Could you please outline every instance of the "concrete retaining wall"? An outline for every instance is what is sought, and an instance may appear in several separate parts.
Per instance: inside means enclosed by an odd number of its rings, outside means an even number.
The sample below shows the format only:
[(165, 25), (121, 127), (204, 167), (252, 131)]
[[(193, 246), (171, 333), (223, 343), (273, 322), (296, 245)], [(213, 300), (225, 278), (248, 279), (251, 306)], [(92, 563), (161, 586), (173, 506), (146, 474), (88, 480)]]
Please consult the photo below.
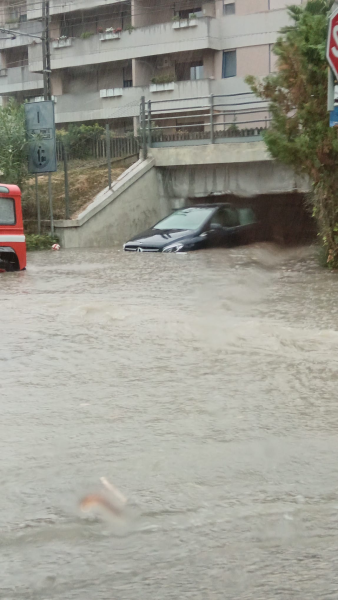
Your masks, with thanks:
[(207, 143), (199, 145), (188, 146), (184, 145), (170, 146), (172, 147), (151, 148), (151, 154), (154, 158), (157, 167), (189, 166), (194, 165), (212, 165), (221, 164), (223, 165), (237, 163), (255, 163), (259, 162), (272, 161), (265, 144), (263, 141), (257, 141), (245, 142), (244, 139), (239, 142), (235, 140), (228, 143), (213, 144)]
[(175, 166), (157, 168), (161, 175), (161, 184), (163, 188), (163, 195), (172, 199), (177, 198), (195, 198), (211, 196), (210, 200), (216, 196), (226, 194), (233, 194), (237, 196), (250, 198), (263, 194), (275, 194), (296, 192), (305, 193), (309, 191), (309, 186), (307, 181), (295, 175), (291, 169), (274, 161), (269, 160), (264, 162), (238, 163), (232, 163), (211, 165), (207, 163), (203, 165)]
[(89, 206), (76, 219), (55, 221), (55, 231), (60, 240), (62, 247), (67, 248), (94, 247), (108, 247), (125, 242), (133, 236), (152, 225), (170, 212), (170, 203), (164, 196), (160, 195), (158, 177), (152, 158), (145, 161), (139, 161), (133, 165), (118, 178), (110, 191), (108, 187), (100, 192)]

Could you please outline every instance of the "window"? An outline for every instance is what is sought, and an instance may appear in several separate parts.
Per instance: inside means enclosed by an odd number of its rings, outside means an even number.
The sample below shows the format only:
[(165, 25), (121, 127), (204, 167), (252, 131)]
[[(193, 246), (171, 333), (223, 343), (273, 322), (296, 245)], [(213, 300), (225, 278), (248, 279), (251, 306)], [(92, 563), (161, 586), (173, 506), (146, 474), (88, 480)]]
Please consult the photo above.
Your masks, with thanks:
[(223, 227), (234, 227), (239, 225), (239, 222), (237, 210), (232, 208), (228, 207), (226, 208), (220, 208), (213, 216), (211, 220), (211, 227), (216, 224), (220, 225)]
[(239, 225), (239, 221), (238, 214), (237, 210), (236, 210), (232, 208), (225, 208), (224, 211), (223, 221), (225, 227), (235, 227)]
[(16, 221), (15, 214), (15, 204), (13, 199), (9, 198), (0, 198), (0, 225), (15, 225)]
[(191, 15), (195, 15), (198, 19), (199, 18), (203, 16), (203, 11), (201, 7), (195, 7), (197, 8), (181, 10), (178, 13), (179, 18), (182, 19), (187, 19), (191, 18)]
[(203, 61), (202, 60), (198, 61), (195, 61), (187, 63), (176, 63), (175, 67), (176, 73), (176, 77), (177, 81), (183, 81), (196, 80), (203, 79), (204, 75), (203, 66)]
[(203, 79), (203, 61), (198, 61), (200, 62), (193, 63), (190, 67), (190, 80), (198, 80)]
[(127, 68), (123, 68), (123, 86), (124, 88), (128, 88), (133, 87), (132, 76), (132, 72), (131, 67), (125, 67)]
[(166, 230), (166, 229), (189, 230), (195, 230), (202, 226), (212, 212), (212, 208), (201, 207), (201, 208), (194, 207), (176, 211), (153, 227), (155, 229)]
[(223, 52), (222, 78), (236, 77), (237, 73), (237, 63), (236, 50), (232, 50), (234, 51), (227, 51)]
[(5, 21), (8, 23), (20, 22), (26, 22), (27, 20), (27, 8), (25, 4), (14, 4), (12, 3), (8, 5), (8, 12), (5, 17)]
[(235, 14), (235, 2), (228, 2), (224, 1), (223, 6), (223, 14), (229, 16), (227, 15), (231, 15)]
[(241, 208), (238, 210), (239, 214), (240, 225), (250, 225), (256, 222), (257, 221), (254, 213), (252, 209), (250, 208)]

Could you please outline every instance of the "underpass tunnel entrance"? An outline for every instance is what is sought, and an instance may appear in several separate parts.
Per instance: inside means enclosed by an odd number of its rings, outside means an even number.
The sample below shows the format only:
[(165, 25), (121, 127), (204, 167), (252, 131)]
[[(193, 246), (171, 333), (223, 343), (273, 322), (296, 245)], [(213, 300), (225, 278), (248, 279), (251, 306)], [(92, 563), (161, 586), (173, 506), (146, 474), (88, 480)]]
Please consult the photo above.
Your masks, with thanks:
[(215, 195), (211, 194), (204, 197), (187, 198), (187, 205), (190, 206), (198, 204), (210, 203), (229, 202), (238, 207), (251, 207), (254, 211), (257, 218), (261, 226), (260, 233), (262, 241), (271, 241), (283, 245), (293, 245), (309, 243), (313, 242), (316, 238), (317, 231), (315, 222), (311, 215), (310, 210), (306, 205), (306, 199), (304, 194), (298, 193), (286, 193), (282, 194), (272, 194), (260, 195), (250, 198), (245, 198), (229, 194)]

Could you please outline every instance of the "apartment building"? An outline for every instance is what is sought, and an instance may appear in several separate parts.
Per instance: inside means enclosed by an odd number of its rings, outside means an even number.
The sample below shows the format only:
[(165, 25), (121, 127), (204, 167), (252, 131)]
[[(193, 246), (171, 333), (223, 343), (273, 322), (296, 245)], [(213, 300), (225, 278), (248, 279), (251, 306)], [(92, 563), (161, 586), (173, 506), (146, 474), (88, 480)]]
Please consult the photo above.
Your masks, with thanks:
[[(111, 123), (114, 130), (121, 132), (131, 131), (137, 124), (140, 100), (143, 95), (148, 100), (165, 100), (168, 111), (172, 102), (192, 98), (206, 97), (212, 94), (238, 94), (248, 90), (244, 80), (246, 75), (265, 76), (275, 69), (275, 61), (272, 49), (280, 29), (288, 23), (287, 6), (289, 0), (50, 0), (51, 74), (52, 95), (55, 100), (56, 121), (60, 126), (75, 122), (88, 122)], [(3, 28), (20, 32), (14, 36), (2, 32), (0, 42), (0, 95), (4, 103), (10, 96), (22, 101), (41, 97), (43, 88), (41, 39), (28, 36), (42, 34), (42, 0), (0, 0), (0, 19)], [(292, 4), (301, 4), (303, 0), (292, 0)]]

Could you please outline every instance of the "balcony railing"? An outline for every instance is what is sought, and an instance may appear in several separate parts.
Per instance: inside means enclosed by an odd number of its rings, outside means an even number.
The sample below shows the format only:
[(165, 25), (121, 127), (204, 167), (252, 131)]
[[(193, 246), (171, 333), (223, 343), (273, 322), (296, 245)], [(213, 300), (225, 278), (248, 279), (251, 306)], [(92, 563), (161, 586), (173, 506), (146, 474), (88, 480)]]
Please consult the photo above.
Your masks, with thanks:
[(2, 34), (0, 41), (0, 50), (12, 48), (22, 46), (26, 46), (32, 43), (32, 38), (24, 34), (26, 33), (36, 35), (41, 35), (41, 22), (23, 22), (16, 24), (8, 25), (8, 29), (20, 32), (13, 40), (13, 36), (6, 34)]
[(167, 146), (223, 143), (231, 141), (257, 141), (262, 139), (262, 132), (266, 130), (271, 119), (267, 103), (254, 97), (250, 91), (236, 94), (213, 95), (202, 97), (193, 97), (170, 101), (166, 100), (148, 101), (143, 97), (141, 101), (140, 116), (142, 144), (143, 148)]
[[(65, 94), (57, 96), (57, 103), (55, 107), (57, 123), (76, 122), (91, 120), (104, 120), (112, 118), (131, 118), (139, 116), (139, 110), (140, 100), (143, 95), (148, 98), (161, 96), (161, 100), (167, 100), (169, 108), (172, 99), (176, 108), (180, 106), (185, 107), (186, 105), (185, 99), (195, 95), (204, 96), (210, 94), (212, 81), (208, 79), (204, 80), (184, 81), (174, 83), (174, 90), (164, 91), (160, 93), (154, 94), (150, 91), (150, 86), (140, 87), (114, 88), (102, 88), (100, 91), (75, 94)], [(202, 99), (200, 104), (204, 105)]]
[(31, 90), (39, 90), (43, 88), (43, 78), (41, 73), (34, 73), (30, 72), (28, 66), (24, 66), (20, 67), (13, 67), (3, 70), (3, 73), (0, 78), (0, 95)]
[[(118, 32), (117, 34), (112, 33), (113, 39), (101, 39), (108, 34), (94, 34), (89, 39), (72, 38), (71, 45), (64, 44), (61, 50), (59, 44), (51, 49), (51, 65), (53, 70), (91, 65), (96, 65), (105, 63), (130, 60), (140, 58), (145, 61), (148, 56), (161, 56), (181, 52), (201, 51), (209, 48), (217, 51), (219, 44), (219, 24), (216, 19), (207, 17), (197, 19), (197, 25), (180, 32), (173, 30), (171, 22), (137, 28), (135, 30)], [(31, 45), (29, 47), (29, 64), (32, 71), (42, 70), (42, 59), (41, 44)]]

